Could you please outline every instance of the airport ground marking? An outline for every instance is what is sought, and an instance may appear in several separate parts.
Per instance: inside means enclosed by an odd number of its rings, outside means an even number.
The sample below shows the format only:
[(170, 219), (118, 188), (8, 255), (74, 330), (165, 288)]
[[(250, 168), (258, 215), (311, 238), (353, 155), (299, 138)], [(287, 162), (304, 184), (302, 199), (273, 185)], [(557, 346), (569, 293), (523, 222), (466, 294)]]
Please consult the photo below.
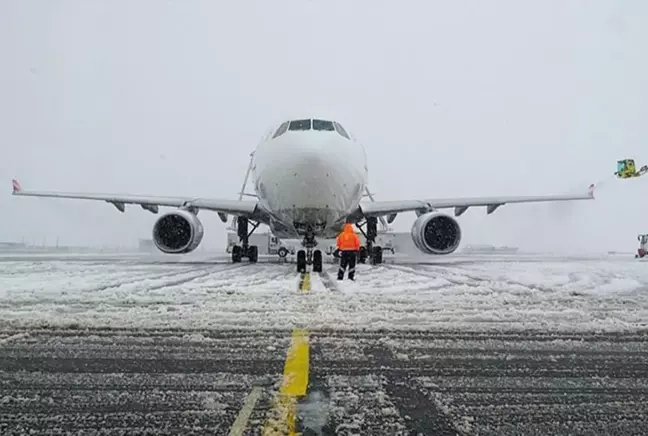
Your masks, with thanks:
[(249, 419), (256, 404), (261, 395), (262, 391), (259, 386), (254, 386), (251, 391), (247, 396), (241, 409), (229, 432), (229, 436), (242, 436), (248, 424)]
[(306, 272), (301, 276), (299, 286), (301, 292), (307, 292), (311, 290), (311, 283), (310, 272)]
[(291, 341), (284, 367), (283, 377), (278, 396), (275, 400), (269, 416), (264, 426), (262, 434), (266, 436), (275, 435), (297, 435), (296, 430), (296, 410), (298, 398), (303, 397), (307, 391), (309, 376), (309, 360), (310, 356), (309, 341), (309, 330), (296, 328), (292, 331)]
[[(309, 343), (309, 332), (305, 329), (296, 328), (292, 332), (290, 346), (288, 350), (283, 373), (283, 378), (278, 395), (275, 399), (268, 418), (265, 423), (262, 433), (264, 436), (285, 435), (296, 436), (296, 411), (298, 399), (306, 394), (308, 384), (310, 352)], [(309, 271), (300, 275), (299, 292), (306, 293), (311, 290), (311, 276)]]

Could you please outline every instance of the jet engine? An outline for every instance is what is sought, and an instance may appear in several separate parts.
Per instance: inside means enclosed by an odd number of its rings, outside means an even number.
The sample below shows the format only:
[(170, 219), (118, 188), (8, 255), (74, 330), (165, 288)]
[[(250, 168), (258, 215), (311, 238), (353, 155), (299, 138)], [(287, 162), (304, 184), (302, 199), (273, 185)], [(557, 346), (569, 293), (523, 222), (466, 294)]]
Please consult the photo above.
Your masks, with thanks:
[(452, 253), (457, 249), (461, 240), (461, 229), (459, 223), (451, 216), (437, 212), (427, 212), (419, 216), (414, 223), (411, 230), (411, 236), (416, 247), (423, 252), (427, 254), (443, 255)]
[(191, 252), (197, 248), (201, 242), (204, 234), (204, 229), (202, 224), (196, 215), (186, 210), (180, 209), (168, 213), (161, 216), (154, 225), (153, 230), (153, 241), (155, 245), (160, 251), (170, 254), (181, 254)]

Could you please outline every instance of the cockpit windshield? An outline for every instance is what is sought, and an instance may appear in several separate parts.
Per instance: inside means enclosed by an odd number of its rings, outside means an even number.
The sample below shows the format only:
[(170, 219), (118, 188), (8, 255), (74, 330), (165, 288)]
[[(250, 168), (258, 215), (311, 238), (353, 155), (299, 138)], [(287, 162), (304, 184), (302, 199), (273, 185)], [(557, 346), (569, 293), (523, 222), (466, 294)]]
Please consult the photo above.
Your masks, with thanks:
[(289, 124), (289, 122), (285, 122), (281, 124), (273, 136), (273, 140), (274, 139), (280, 136), (286, 132), (288, 128)]
[(349, 140), (350, 140), (350, 137), (346, 130), (337, 122), (333, 121), (318, 119), (302, 119), (298, 120), (286, 121), (280, 125), (272, 137), (274, 140), (288, 131), (308, 131), (308, 130), (336, 132), (341, 136)]
[(334, 125), (337, 132), (342, 136), (347, 139), (351, 139), (346, 131), (339, 123), (335, 122)]
[(309, 119), (306, 119), (302, 120), (295, 120), (290, 122), (289, 130), (292, 131), (301, 131), (310, 130), (311, 128), (311, 120)]
[(334, 122), (324, 120), (314, 119), (313, 120), (313, 130), (324, 131), (334, 131), (335, 129), (333, 123)]

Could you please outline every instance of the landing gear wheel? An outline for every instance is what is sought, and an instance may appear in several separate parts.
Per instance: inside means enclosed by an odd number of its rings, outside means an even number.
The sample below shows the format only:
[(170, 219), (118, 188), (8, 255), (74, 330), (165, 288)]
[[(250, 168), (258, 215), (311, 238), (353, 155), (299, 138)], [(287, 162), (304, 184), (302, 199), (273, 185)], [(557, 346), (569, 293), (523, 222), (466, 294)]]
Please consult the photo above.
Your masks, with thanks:
[(256, 263), (258, 260), (258, 247), (256, 246), (249, 246), (248, 249), (248, 253), (247, 253), (249, 261), (252, 263)]
[(280, 247), (277, 253), (281, 259), (287, 257), (288, 253), (288, 250), (284, 247)]
[(232, 249), (232, 259), (233, 263), (237, 263), (241, 262), (242, 258), (242, 247), (240, 246), (233, 246)]
[(239, 245), (232, 247), (232, 261), (235, 263), (241, 262), (243, 257), (247, 257), (251, 263), (256, 263), (258, 260), (258, 246), (249, 246), (249, 238), (259, 225), (259, 222), (253, 223), (251, 231), (249, 231), (249, 219), (243, 216), (239, 216), (237, 219), (237, 235), (240, 241), (241, 245)]
[(367, 248), (363, 246), (361, 247), (360, 248), (358, 258), (358, 263), (366, 263), (367, 255)]
[(382, 263), (382, 249), (380, 247), (380, 252), (378, 262), (374, 261), (374, 257), (377, 252), (374, 246), (378, 234), (377, 225), (377, 217), (367, 217), (364, 226), (365, 224), (366, 231), (360, 226), (361, 231), (365, 237), (365, 245), (360, 247), (358, 258), (358, 263), (366, 263), (368, 257), (371, 264)]
[(306, 271), (306, 254), (305, 250), (299, 250), (297, 253), (297, 272), (300, 273), (305, 273)]
[(374, 246), (373, 249), (372, 264), (375, 265), (382, 264), (383, 260), (383, 251), (382, 247), (378, 246)]
[(313, 271), (316, 272), (322, 272), (322, 252), (319, 250), (315, 250), (313, 253)]

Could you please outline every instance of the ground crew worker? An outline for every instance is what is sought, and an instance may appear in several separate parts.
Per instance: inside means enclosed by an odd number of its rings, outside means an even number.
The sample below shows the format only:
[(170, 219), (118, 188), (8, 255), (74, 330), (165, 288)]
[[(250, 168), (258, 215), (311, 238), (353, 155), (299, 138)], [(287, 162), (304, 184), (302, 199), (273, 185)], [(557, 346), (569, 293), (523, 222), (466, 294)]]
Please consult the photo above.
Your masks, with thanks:
[(354, 280), (357, 255), (360, 248), (360, 240), (354, 231), (352, 223), (345, 223), (343, 231), (337, 238), (336, 245), (340, 255), (340, 264), (337, 279), (339, 280), (343, 280), (344, 274), (348, 265), (348, 277), (350, 280)]

